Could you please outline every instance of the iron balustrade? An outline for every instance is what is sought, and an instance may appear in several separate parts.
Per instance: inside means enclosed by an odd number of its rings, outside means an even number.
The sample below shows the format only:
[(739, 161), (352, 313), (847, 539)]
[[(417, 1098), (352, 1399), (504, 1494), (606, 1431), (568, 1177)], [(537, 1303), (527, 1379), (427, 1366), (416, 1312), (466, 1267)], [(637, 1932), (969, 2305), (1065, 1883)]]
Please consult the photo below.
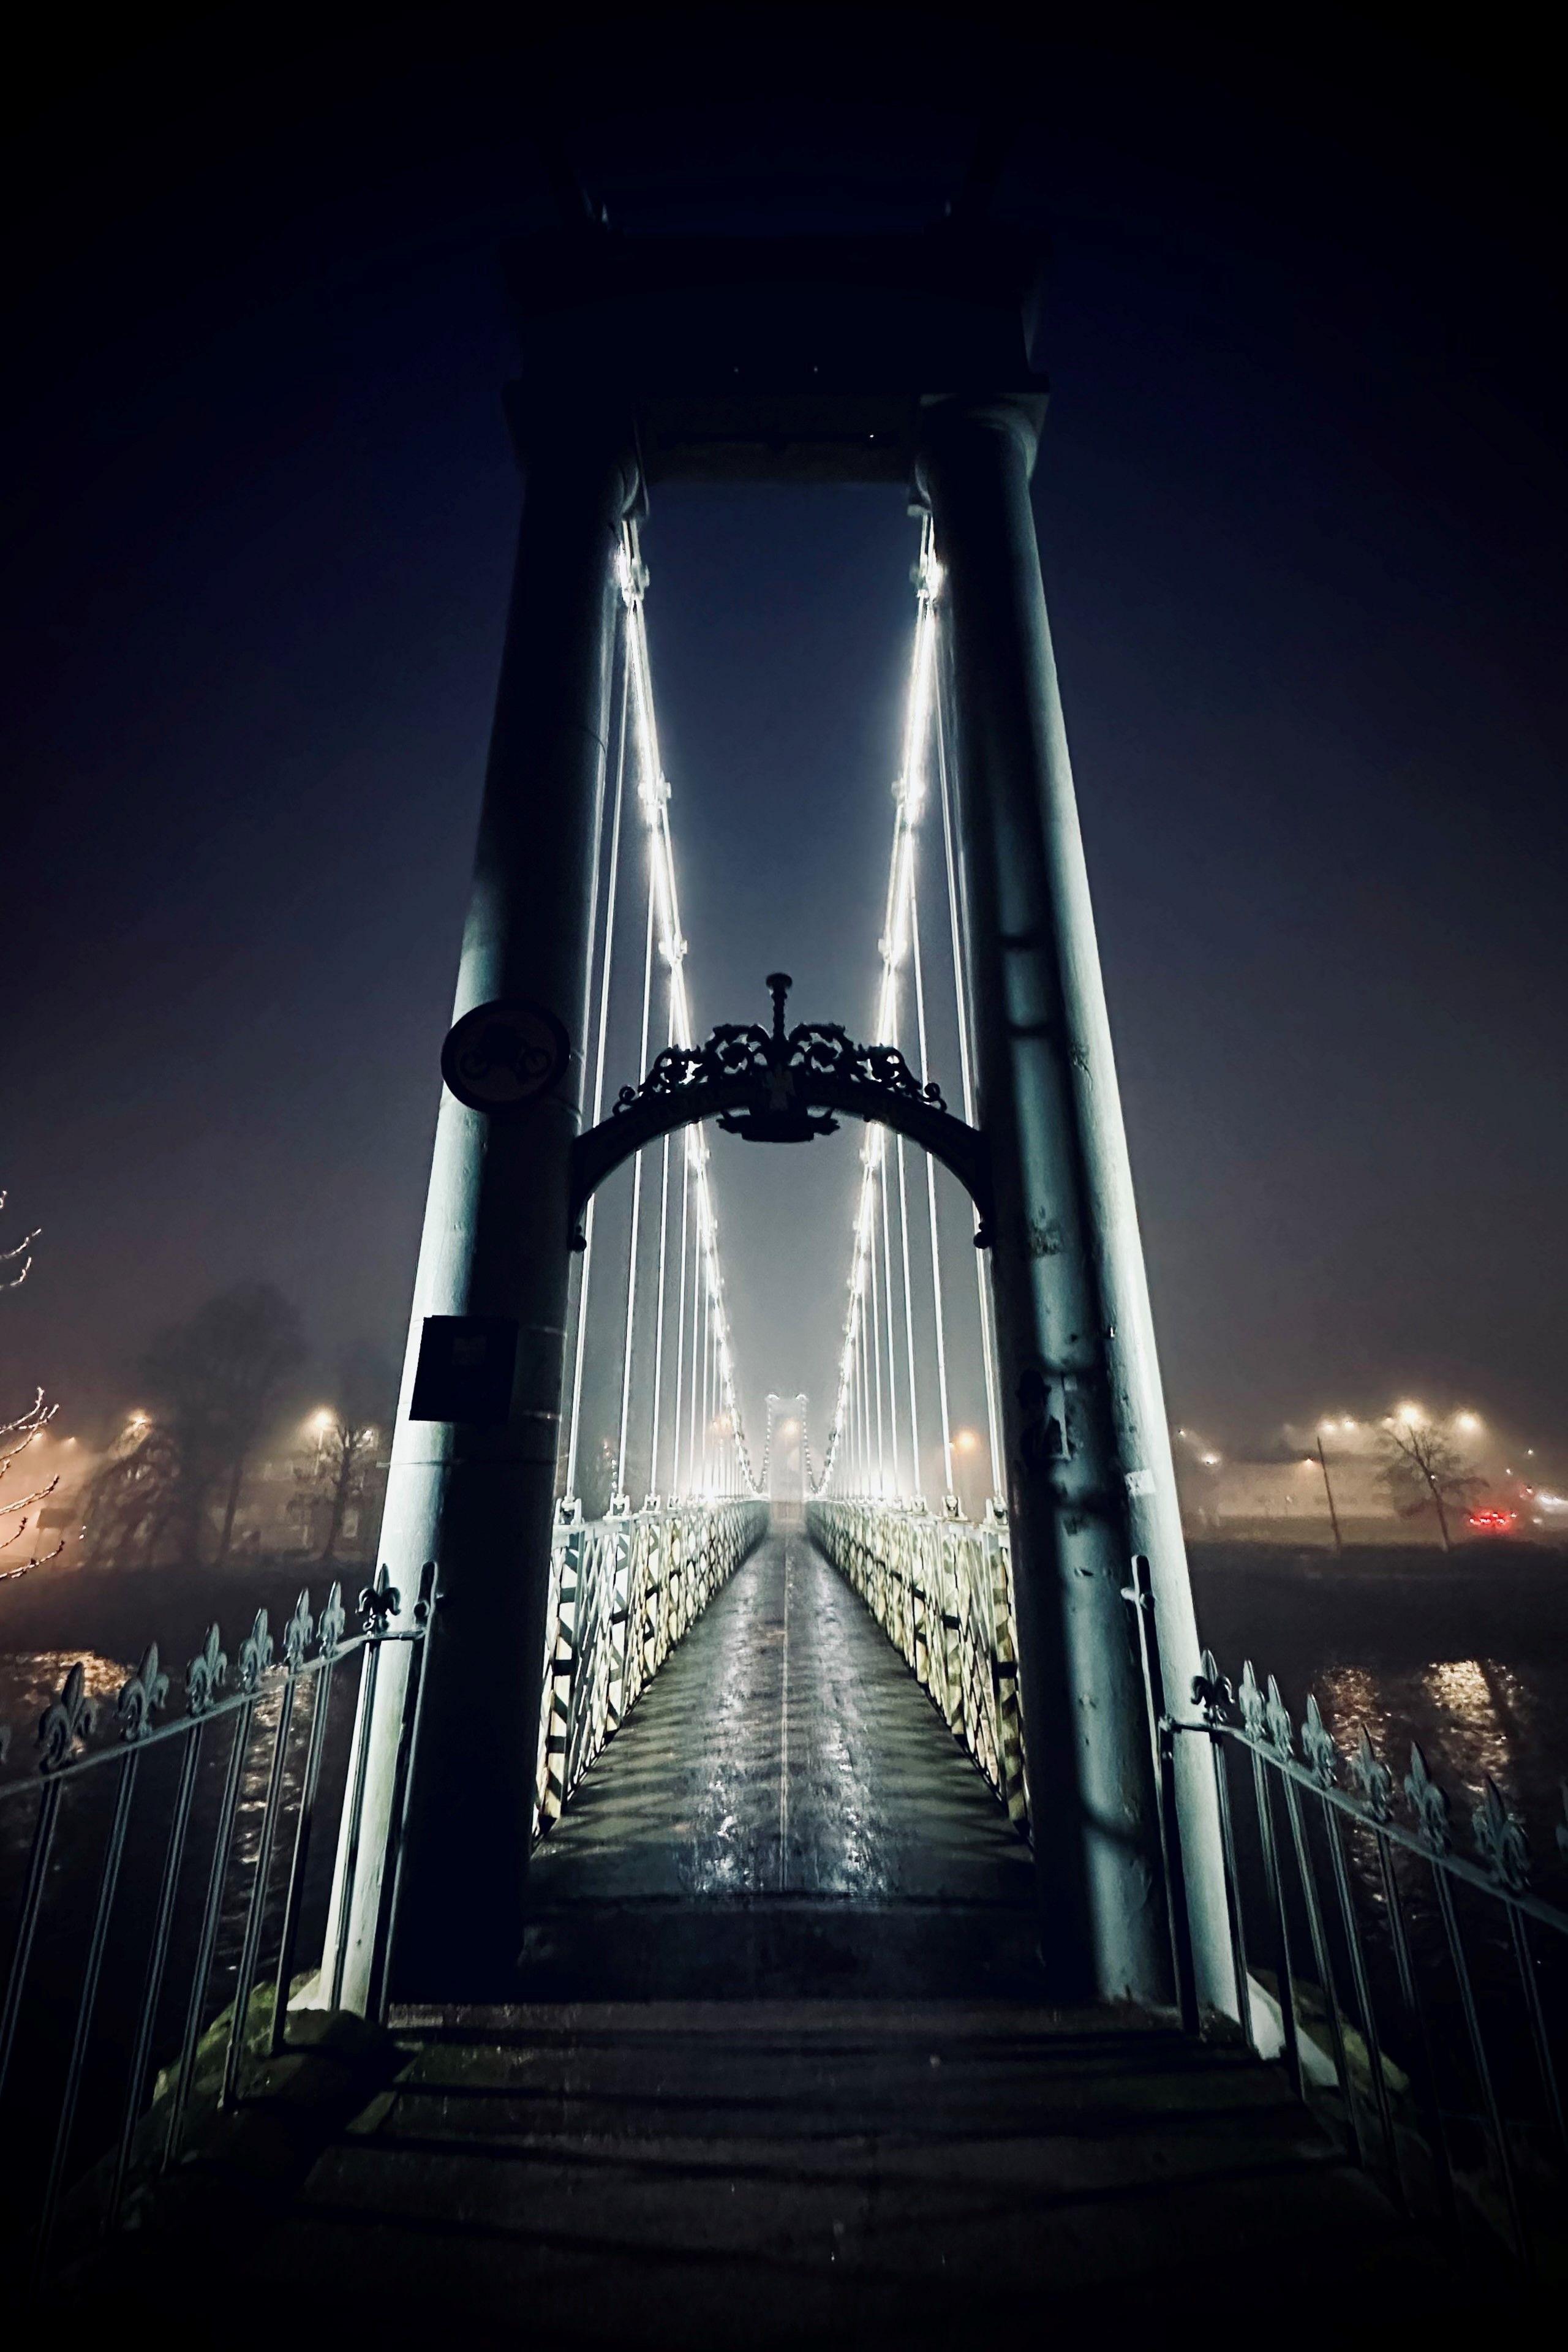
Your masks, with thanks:
[[(1415, 1744), (1399, 1784), (1362, 1725), (1348, 1755), (1332, 1738), (1313, 1695), (1298, 1727), (1273, 1676), (1261, 1685), (1250, 1662), (1234, 1685), (1207, 1652), (1192, 1692), (1197, 1720), (1172, 1718), (1154, 1701), (1162, 1685), (1147, 1563), (1137, 1559), (1127, 1597), (1138, 1610), (1170, 1874), (1177, 1981), (1188, 2022), (1196, 2023), (1185, 1923), (1173, 1755), (1179, 1738), (1207, 1739), (1215, 1754), (1237, 2017), (1248, 2043), (1264, 2057), (1280, 2057), (1298, 2095), (1323, 2110), (1355, 2158), (1378, 2178), (1401, 2209), (1437, 2217), (1480, 2247), (1502, 2241), (1528, 2270), (1560, 2235), (1564, 2165), (1568, 2160), (1561, 2074), (1568, 1992), (1568, 1914), (1532, 1889), (1531, 1851), (1523, 1825), (1489, 1774), (1470, 1809), (1468, 1852), (1462, 1851), (1453, 1805)], [(1554, 1843), (1568, 1859), (1568, 1790)]]
[[(246, 2062), (284, 2050), (308, 1910), (328, 1922), (323, 1872), (333, 1857), (329, 1841), (316, 1841), (334, 1686), (351, 1661), (372, 1688), (386, 1644), (416, 1645), (378, 1940), (373, 2014), (381, 2015), (397, 1887), (397, 1862), (435, 1582), (427, 1566), (409, 1627), (392, 1625), (401, 1601), (384, 1568), (360, 1597), (361, 1631), (350, 1635), (340, 1585), (334, 1582), (318, 1620), (304, 1591), (276, 1644), (264, 1610), (229, 1662), (216, 1623), (185, 1669), (184, 1713), (163, 1721), (170, 1684), (153, 1644), (113, 1702), (118, 1738), (92, 1745), (96, 1713), (77, 1663), (38, 1721), (36, 1770), (0, 1786), (0, 1852), (21, 1864), (0, 2017), (0, 2133), (8, 2150), (44, 2149), (43, 2163), (10, 2190), (7, 2217), (31, 2230), (35, 2268), (46, 2263), (71, 2167), (97, 2166), (96, 2223), (107, 2231), (118, 2220), (133, 2168), (169, 2168), (186, 2145), (199, 2068), (215, 2073), (217, 2105), (233, 2106), (244, 2088)], [(342, 1760), (342, 1812), (353, 1822), (363, 1804), (370, 1706), (364, 1704)], [(342, 1960), (320, 1949), (315, 1979), (334, 2000)], [(14, 1744), (0, 1726), (0, 1761)]]
[(818, 1545), (869, 1610), (1023, 1832), (1027, 1831), (1024, 1731), (1018, 1688), (1008, 1528), (994, 1505), (982, 1524), (931, 1513), (922, 1504), (817, 1499), (807, 1505), (806, 1526)]
[(616, 1509), (602, 1519), (586, 1522), (564, 1506), (553, 1539), (537, 1783), (536, 1834), (547, 1834), (584, 1774), (684, 1633), (767, 1531), (768, 1506), (754, 1500), (663, 1502), (652, 1497), (639, 1512)]

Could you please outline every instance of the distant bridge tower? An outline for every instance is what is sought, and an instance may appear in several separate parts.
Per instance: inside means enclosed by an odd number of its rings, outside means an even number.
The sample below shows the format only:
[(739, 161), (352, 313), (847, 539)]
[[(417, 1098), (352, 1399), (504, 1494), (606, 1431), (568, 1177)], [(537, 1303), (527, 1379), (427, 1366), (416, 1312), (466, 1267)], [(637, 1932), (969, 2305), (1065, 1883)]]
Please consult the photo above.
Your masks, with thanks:
[[(605, 751), (613, 558), (622, 520), (671, 479), (878, 482), (905, 487), (932, 521), (946, 603), (966, 867), (978, 1107), (994, 1190), (993, 1275), (1030, 1796), (1048, 1962), (1061, 1995), (1168, 1999), (1172, 1975), (1154, 1782), (1129, 1586), (1134, 1554), (1150, 1561), (1168, 1711), (1184, 1712), (1198, 1651), (1131, 1181), (1029, 498), (1047, 390), (1027, 352), (1040, 257), (1032, 239), (953, 221), (919, 236), (760, 242), (633, 238), (587, 226), (515, 247), (510, 278), (524, 341), (524, 374), (508, 412), (527, 485), (455, 1013), (511, 1038), (494, 1096), (443, 1094), (381, 1549), (407, 1610), (426, 1559), (439, 1562), (440, 1586), (404, 1855), (395, 1979), (424, 1999), (504, 1998), (521, 1939), (566, 1323), (571, 1148), (584, 1118), (583, 1052), (593, 827)], [(384, 1910), (380, 1858), (407, 1784), (400, 1675), (389, 1658), (375, 1694), (356, 1873), (341, 1858), (334, 1930), (344, 1937), (343, 1997), (364, 2001)], [(1197, 1740), (1179, 1743), (1189, 1904), (1200, 1995), (1231, 2002), (1212, 1762)]]
[(770, 1391), (767, 1400), (767, 1431), (768, 1496), (773, 1526), (782, 1531), (803, 1527), (807, 1491), (805, 1438), (809, 1401), (804, 1391), (785, 1398)]

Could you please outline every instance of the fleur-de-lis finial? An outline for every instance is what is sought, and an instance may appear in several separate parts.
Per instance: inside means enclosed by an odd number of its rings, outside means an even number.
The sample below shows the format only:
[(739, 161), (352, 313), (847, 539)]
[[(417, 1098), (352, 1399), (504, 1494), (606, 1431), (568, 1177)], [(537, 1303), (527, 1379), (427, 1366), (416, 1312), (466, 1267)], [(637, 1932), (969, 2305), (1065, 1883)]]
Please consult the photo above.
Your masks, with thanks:
[(1388, 1821), (1392, 1814), (1393, 1776), (1389, 1769), (1376, 1757), (1364, 1725), (1359, 1727), (1357, 1744), (1349, 1764), (1350, 1778), (1372, 1818), (1379, 1822)]
[(254, 1695), (258, 1688), (262, 1677), (270, 1667), (274, 1658), (274, 1645), (268, 1628), (268, 1612), (258, 1609), (250, 1633), (240, 1644), (237, 1663), (237, 1675), (240, 1690), (247, 1695)]
[(1212, 1727), (1235, 1724), (1238, 1718), (1236, 1694), (1228, 1679), (1221, 1674), (1213, 1652), (1205, 1649), (1202, 1657), (1200, 1674), (1193, 1678), (1192, 1700), (1203, 1712), (1205, 1721)]
[(1270, 1675), (1268, 1688), (1268, 1696), (1265, 1711), (1265, 1724), (1269, 1743), (1282, 1759), (1289, 1759), (1294, 1754), (1295, 1738), (1294, 1727), (1288, 1709), (1285, 1705), (1276, 1678)]
[(1500, 1885), (1512, 1892), (1522, 1892), (1528, 1885), (1530, 1859), (1528, 1841), (1521, 1823), (1510, 1811), (1493, 1778), (1487, 1775), (1482, 1801), (1475, 1809), (1472, 1816), (1474, 1841), (1484, 1865)]
[(1447, 1854), (1452, 1843), (1448, 1800), (1432, 1778), (1419, 1746), (1411, 1746), (1411, 1769), (1405, 1781), (1405, 1790), (1414, 1811), (1421, 1840), (1434, 1854)]
[(71, 1666), (58, 1693), (40, 1717), (37, 1734), (40, 1754), (38, 1770), (46, 1775), (59, 1769), (71, 1759), (78, 1741), (92, 1730), (93, 1708), (86, 1695), (84, 1666), (79, 1662)]
[(189, 1662), (185, 1670), (187, 1715), (199, 1717), (208, 1712), (226, 1683), (229, 1659), (220, 1646), (219, 1629), (216, 1622), (209, 1626), (201, 1652)]
[(319, 1654), (329, 1659), (334, 1655), (345, 1629), (346, 1616), (342, 1602), (341, 1580), (333, 1580), (327, 1600), (317, 1626)]
[(167, 1695), (168, 1675), (160, 1671), (158, 1648), (155, 1643), (149, 1645), (135, 1673), (121, 1686), (115, 1704), (123, 1740), (132, 1744), (144, 1738), (152, 1727), (153, 1718)]
[(308, 1590), (302, 1590), (298, 1598), (295, 1610), (286, 1624), (282, 1637), (283, 1660), (290, 1673), (297, 1673), (303, 1662), (312, 1635), (313, 1624)]
[(372, 1584), (362, 1591), (359, 1600), (360, 1615), (367, 1632), (384, 1633), (390, 1619), (401, 1606), (401, 1595), (391, 1583), (389, 1567), (384, 1562), (378, 1569)]
[(1326, 1790), (1337, 1783), (1340, 1759), (1334, 1741), (1323, 1721), (1315, 1694), (1310, 1694), (1301, 1735), (1302, 1753), (1315, 1780)]
[(1265, 1704), (1251, 1661), (1244, 1662), (1242, 1678), (1237, 1694), (1244, 1729), (1249, 1738), (1260, 1740), (1266, 1736)]

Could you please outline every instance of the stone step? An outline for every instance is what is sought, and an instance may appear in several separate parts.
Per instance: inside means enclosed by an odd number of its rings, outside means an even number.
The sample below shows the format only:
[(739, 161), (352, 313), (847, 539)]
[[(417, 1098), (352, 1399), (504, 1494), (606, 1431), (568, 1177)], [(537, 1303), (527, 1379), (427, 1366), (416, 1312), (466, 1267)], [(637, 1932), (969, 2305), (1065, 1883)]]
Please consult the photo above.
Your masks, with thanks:
[(1269, 2069), (1236, 2049), (1206, 2049), (1147, 2021), (1044, 2018), (1039, 2011), (942, 2004), (683, 2004), (434, 2011), (399, 2023), (410, 2053), (402, 2076), (320, 2160), (266, 2258), (282, 2281), (331, 2278), (346, 2264), (374, 2281), (374, 2301), (405, 2315), (460, 2302), (466, 2318), (504, 2328), (526, 2309), (529, 2335), (565, 2344), (767, 2347), (826, 2341), (850, 2326), (910, 2346), (961, 2342), (1028, 2319), (1199, 2310), (1215, 2274), (1227, 2288), (1407, 2318), (1462, 2294), (1426, 2239), (1403, 2225)]

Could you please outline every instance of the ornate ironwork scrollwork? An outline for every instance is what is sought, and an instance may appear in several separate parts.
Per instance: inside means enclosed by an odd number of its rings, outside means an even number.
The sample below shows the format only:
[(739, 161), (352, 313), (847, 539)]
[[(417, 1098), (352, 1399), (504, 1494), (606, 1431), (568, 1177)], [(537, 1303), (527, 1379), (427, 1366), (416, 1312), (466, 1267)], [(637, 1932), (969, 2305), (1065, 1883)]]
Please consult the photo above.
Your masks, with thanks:
[(580, 1137), (573, 1149), (573, 1213), (578, 1221), (595, 1190), (621, 1160), (677, 1127), (712, 1118), (727, 1131), (753, 1141), (800, 1142), (836, 1131), (843, 1115), (892, 1127), (947, 1166), (969, 1192), (978, 1213), (977, 1244), (985, 1245), (991, 1205), (989, 1158), (984, 1136), (949, 1111), (940, 1087), (917, 1076), (893, 1044), (858, 1044), (839, 1024), (785, 1024), (784, 1007), (791, 978), (777, 971), (767, 977), (774, 1011), (771, 1029), (757, 1024), (720, 1024), (703, 1044), (669, 1045), (658, 1055), (640, 1084), (622, 1087), (609, 1117)]
[(792, 1140), (835, 1131), (838, 1123), (829, 1111), (815, 1115), (809, 1108), (811, 1081), (831, 1079), (855, 1088), (875, 1089), (945, 1112), (946, 1105), (939, 1086), (918, 1078), (897, 1046), (858, 1044), (837, 1024), (802, 1024), (785, 1032), (784, 1003), (792, 982), (788, 975), (773, 973), (767, 980), (775, 1008), (772, 1032), (757, 1024), (718, 1024), (701, 1046), (671, 1046), (660, 1052), (640, 1086), (621, 1088), (614, 1113), (623, 1117), (643, 1100), (670, 1098), (689, 1088), (731, 1086), (737, 1080), (752, 1081), (765, 1097), (753, 1108), (719, 1114), (720, 1126), (752, 1140)]

